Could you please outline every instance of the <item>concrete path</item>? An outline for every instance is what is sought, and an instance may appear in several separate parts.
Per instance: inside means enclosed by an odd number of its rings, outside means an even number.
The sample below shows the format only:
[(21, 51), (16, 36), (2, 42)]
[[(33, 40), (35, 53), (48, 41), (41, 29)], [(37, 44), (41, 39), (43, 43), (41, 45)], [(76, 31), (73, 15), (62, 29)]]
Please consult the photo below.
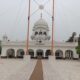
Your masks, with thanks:
[(29, 80), (43, 80), (43, 72), (42, 61), (40, 60), (38, 60), (33, 72)]

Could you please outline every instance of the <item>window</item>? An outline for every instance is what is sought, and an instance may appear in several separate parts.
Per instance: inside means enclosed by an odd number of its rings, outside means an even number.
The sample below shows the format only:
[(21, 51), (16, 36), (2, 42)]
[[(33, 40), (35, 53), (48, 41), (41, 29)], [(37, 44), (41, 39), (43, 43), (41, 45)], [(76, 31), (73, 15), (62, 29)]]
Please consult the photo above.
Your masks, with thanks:
[(39, 35), (42, 35), (42, 32), (39, 32)]
[(37, 33), (39, 32), (35, 32), (35, 35), (39, 34)]
[(45, 31), (44, 34), (45, 35), (47, 35)]

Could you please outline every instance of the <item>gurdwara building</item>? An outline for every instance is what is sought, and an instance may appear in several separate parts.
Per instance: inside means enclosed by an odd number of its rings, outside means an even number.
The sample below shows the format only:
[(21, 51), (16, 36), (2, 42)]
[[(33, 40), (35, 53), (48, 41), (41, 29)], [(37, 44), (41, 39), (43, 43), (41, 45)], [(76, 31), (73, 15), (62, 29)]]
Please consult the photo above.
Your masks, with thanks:
[(75, 43), (75, 39), (74, 42), (58, 42), (54, 41), (54, 43), (53, 52), (51, 49), (51, 44), (52, 46), (51, 41), (51, 36), (49, 34), (49, 30), (50, 32), (48, 24), (43, 18), (40, 18), (39, 20), (35, 22), (32, 30), (33, 32), (31, 36), (31, 40), (29, 42), (29, 46), (28, 53), (26, 53), (26, 41), (12, 41), (8, 40), (8, 39), (7, 35), (4, 35), (3, 38), (1, 45), (2, 45), (2, 50), (1, 57), (7, 57), (7, 58), (11, 57), (15, 58), (16, 57), (22, 57), (26, 55), (27, 54), (31, 55), (32, 58), (36, 58), (40, 57), (44, 58), (48, 58), (49, 54), (51, 56), (53, 56), (57, 59), (71, 59), (78, 58), (78, 54), (77, 56), (75, 47), (78, 45), (76, 41)]

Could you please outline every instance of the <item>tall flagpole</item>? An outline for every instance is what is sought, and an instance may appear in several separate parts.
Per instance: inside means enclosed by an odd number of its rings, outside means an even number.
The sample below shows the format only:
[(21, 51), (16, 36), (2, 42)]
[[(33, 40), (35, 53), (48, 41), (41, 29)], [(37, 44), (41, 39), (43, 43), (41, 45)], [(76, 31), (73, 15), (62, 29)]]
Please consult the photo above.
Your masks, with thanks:
[(27, 35), (27, 49), (26, 54), (28, 54), (28, 50), (29, 44), (29, 34), (30, 22), (30, 12), (31, 4), (31, 0), (29, 0), (29, 4), (28, 13), (28, 24)]
[(53, 56), (53, 52), (54, 44), (54, 0), (53, 0), (52, 9), (52, 54)]

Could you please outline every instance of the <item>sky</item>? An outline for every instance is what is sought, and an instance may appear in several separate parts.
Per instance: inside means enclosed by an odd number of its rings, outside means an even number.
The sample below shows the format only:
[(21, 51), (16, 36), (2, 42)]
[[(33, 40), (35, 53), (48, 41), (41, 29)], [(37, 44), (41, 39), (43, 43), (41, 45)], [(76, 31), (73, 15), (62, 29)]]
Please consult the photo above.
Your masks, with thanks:
[[(0, 0), (0, 40), (2, 40), (3, 35), (6, 34), (8, 36), (9, 40), (17, 40), (21, 41), (22, 40), (26, 40), (27, 36), (27, 28), (28, 20), (27, 22), (28, 10), (28, 0)], [(80, 0), (54, 0), (55, 2), (54, 7), (55, 5), (54, 10), (55, 14), (54, 15), (54, 40), (57, 41), (65, 41), (71, 36), (72, 32), (76, 32), (77, 33), (77, 37), (80, 33)], [(50, 35), (51, 35), (51, 31), (52, 27), (51, 23), (52, 7), (51, 9), (52, 5), (52, 0), (36, 0), (38, 2), (34, 2), (36, 1), (34, 0), (31, 0), (31, 15), (30, 32), (30, 36), (32, 33), (32, 29), (34, 25), (34, 24), (40, 17), (41, 11), (43, 15), (43, 18), (48, 22), (50, 31)], [(39, 9), (39, 5), (44, 5), (44, 9), (43, 11), (39, 10), (38, 11), (35, 10)], [(36, 12), (37, 13), (33, 13), (35, 12), (36, 11)], [(43, 4), (46, 3), (45, 5)]]

